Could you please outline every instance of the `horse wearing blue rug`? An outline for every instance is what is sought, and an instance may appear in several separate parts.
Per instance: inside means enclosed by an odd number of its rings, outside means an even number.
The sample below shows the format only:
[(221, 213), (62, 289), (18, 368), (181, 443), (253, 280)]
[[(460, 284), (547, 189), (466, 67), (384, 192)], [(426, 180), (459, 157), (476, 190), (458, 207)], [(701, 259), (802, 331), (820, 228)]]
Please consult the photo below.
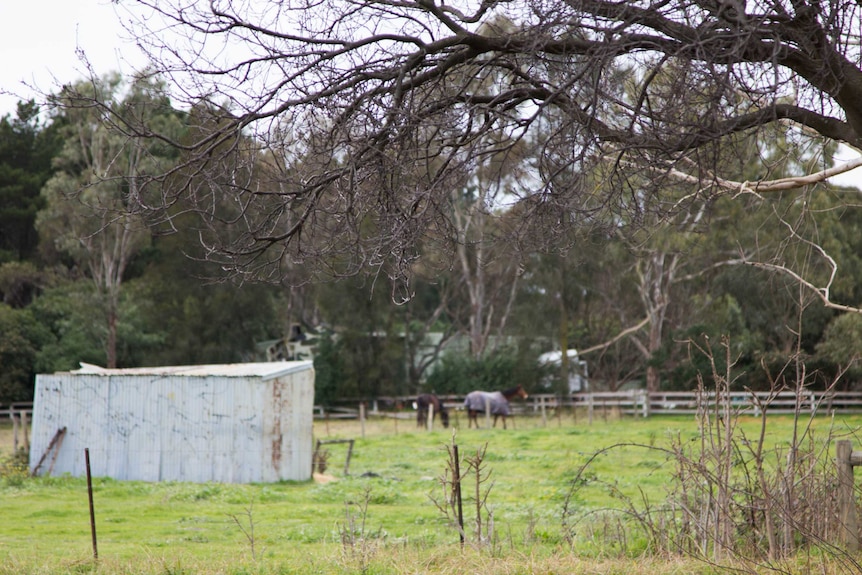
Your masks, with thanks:
[(509, 401), (516, 396), (525, 399), (528, 395), (521, 385), (506, 390), (493, 392), (477, 391), (470, 392), (465, 398), (464, 404), (468, 414), (468, 430), (474, 423), (477, 430), (479, 427), (477, 418), (480, 413), (484, 415), (486, 413), (486, 409), (490, 409), (490, 414), (494, 416), (493, 426), (495, 426), (499, 417), (502, 417), (504, 430), (506, 427), (506, 419), (510, 414), (510, 410)]

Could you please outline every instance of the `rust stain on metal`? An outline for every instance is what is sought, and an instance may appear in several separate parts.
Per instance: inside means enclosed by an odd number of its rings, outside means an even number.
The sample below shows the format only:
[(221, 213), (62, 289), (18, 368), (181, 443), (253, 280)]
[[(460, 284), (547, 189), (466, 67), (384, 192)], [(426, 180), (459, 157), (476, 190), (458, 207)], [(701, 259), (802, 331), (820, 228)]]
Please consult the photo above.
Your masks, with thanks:
[(282, 453), (282, 445), (283, 437), (281, 429), (283, 383), (280, 379), (276, 379), (273, 383), (272, 387), (273, 391), (273, 426), (272, 430), (273, 434), (272, 445), (271, 462), (274, 470), (278, 471), (281, 467)]

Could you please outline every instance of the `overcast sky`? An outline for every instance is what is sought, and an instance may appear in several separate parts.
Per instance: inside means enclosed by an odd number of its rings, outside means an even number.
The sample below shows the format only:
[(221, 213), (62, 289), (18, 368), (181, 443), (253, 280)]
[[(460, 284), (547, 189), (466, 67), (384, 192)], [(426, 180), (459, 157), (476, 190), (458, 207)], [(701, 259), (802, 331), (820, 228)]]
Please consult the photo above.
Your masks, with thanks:
[(136, 47), (120, 39), (124, 33), (110, 0), (0, 0), (0, 93), (0, 115), (14, 113), (18, 100), (39, 96), (24, 84), (35, 86), (43, 92), (55, 92), (57, 86), (85, 78), (84, 68), (75, 51), (83, 49), (98, 75), (114, 71), (131, 72), (134, 66), (140, 67), (143, 61)]
[[(79, 49), (85, 52), (96, 73), (101, 75), (114, 71), (126, 73), (143, 66), (144, 62), (136, 47), (126, 39), (117, 14), (110, 0), (0, 0), (0, 109), (0, 116), (14, 113), (16, 101), (39, 96), (28, 85), (47, 93), (54, 92), (58, 86), (78, 80), (86, 76), (82, 63), (76, 53)], [(835, 183), (862, 187), (862, 168), (858, 168), (833, 180)], [(846, 150), (848, 159), (856, 156), (850, 150)]]

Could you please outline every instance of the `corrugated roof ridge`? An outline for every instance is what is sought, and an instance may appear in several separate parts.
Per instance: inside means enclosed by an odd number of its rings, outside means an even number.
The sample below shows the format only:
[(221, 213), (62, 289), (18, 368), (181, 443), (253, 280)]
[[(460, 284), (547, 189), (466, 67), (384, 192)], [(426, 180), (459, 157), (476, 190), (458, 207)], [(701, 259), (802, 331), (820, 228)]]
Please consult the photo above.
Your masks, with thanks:
[(74, 370), (69, 373), (78, 374), (111, 376), (114, 375), (179, 375), (204, 377), (208, 376), (239, 377), (255, 376), (269, 379), (290, 373), (307, 369), (313, 367), (313, 361), (284, 361), (282, 362), (253, 362), (222, 364), (207, 364), (172, 366), (161, 366), (126, 368), (106, 368), (81, 362), (79, 370)]

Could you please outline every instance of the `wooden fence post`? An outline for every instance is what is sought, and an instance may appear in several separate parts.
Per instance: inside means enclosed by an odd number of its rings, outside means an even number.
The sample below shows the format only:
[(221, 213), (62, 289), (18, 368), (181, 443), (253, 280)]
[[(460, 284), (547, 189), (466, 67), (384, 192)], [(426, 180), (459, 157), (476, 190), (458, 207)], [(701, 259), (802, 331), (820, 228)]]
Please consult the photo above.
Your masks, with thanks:
[(23, 441), (24, 449), (29, 451), (30, 447), (30, 439), (28, 429), (28, 420), (27, 411), (23, 409), (20, 410), (22, 432), (23, 436)]
[(540, 399), (541, 419), (542, 423), (542, 427), (546, 427), (547, 425), (546, 406), (544, 397), (541, 397)]
[(839, 528), (840, 538), (849, 552), (856, 552), (859, 548), (859, 537), (854, 490), (853, 465), (862, 464), (862, 452), (853, 453), (851, 440), (838, 440), (836, 444), (836, 464), (837, 468), (839, 519), (841, 524)]
[(9, 411), (13, 426), (13, 453), (17, 453), (19, 445), (19, 421), (15, 413), (13, 408), (10, 407)]

